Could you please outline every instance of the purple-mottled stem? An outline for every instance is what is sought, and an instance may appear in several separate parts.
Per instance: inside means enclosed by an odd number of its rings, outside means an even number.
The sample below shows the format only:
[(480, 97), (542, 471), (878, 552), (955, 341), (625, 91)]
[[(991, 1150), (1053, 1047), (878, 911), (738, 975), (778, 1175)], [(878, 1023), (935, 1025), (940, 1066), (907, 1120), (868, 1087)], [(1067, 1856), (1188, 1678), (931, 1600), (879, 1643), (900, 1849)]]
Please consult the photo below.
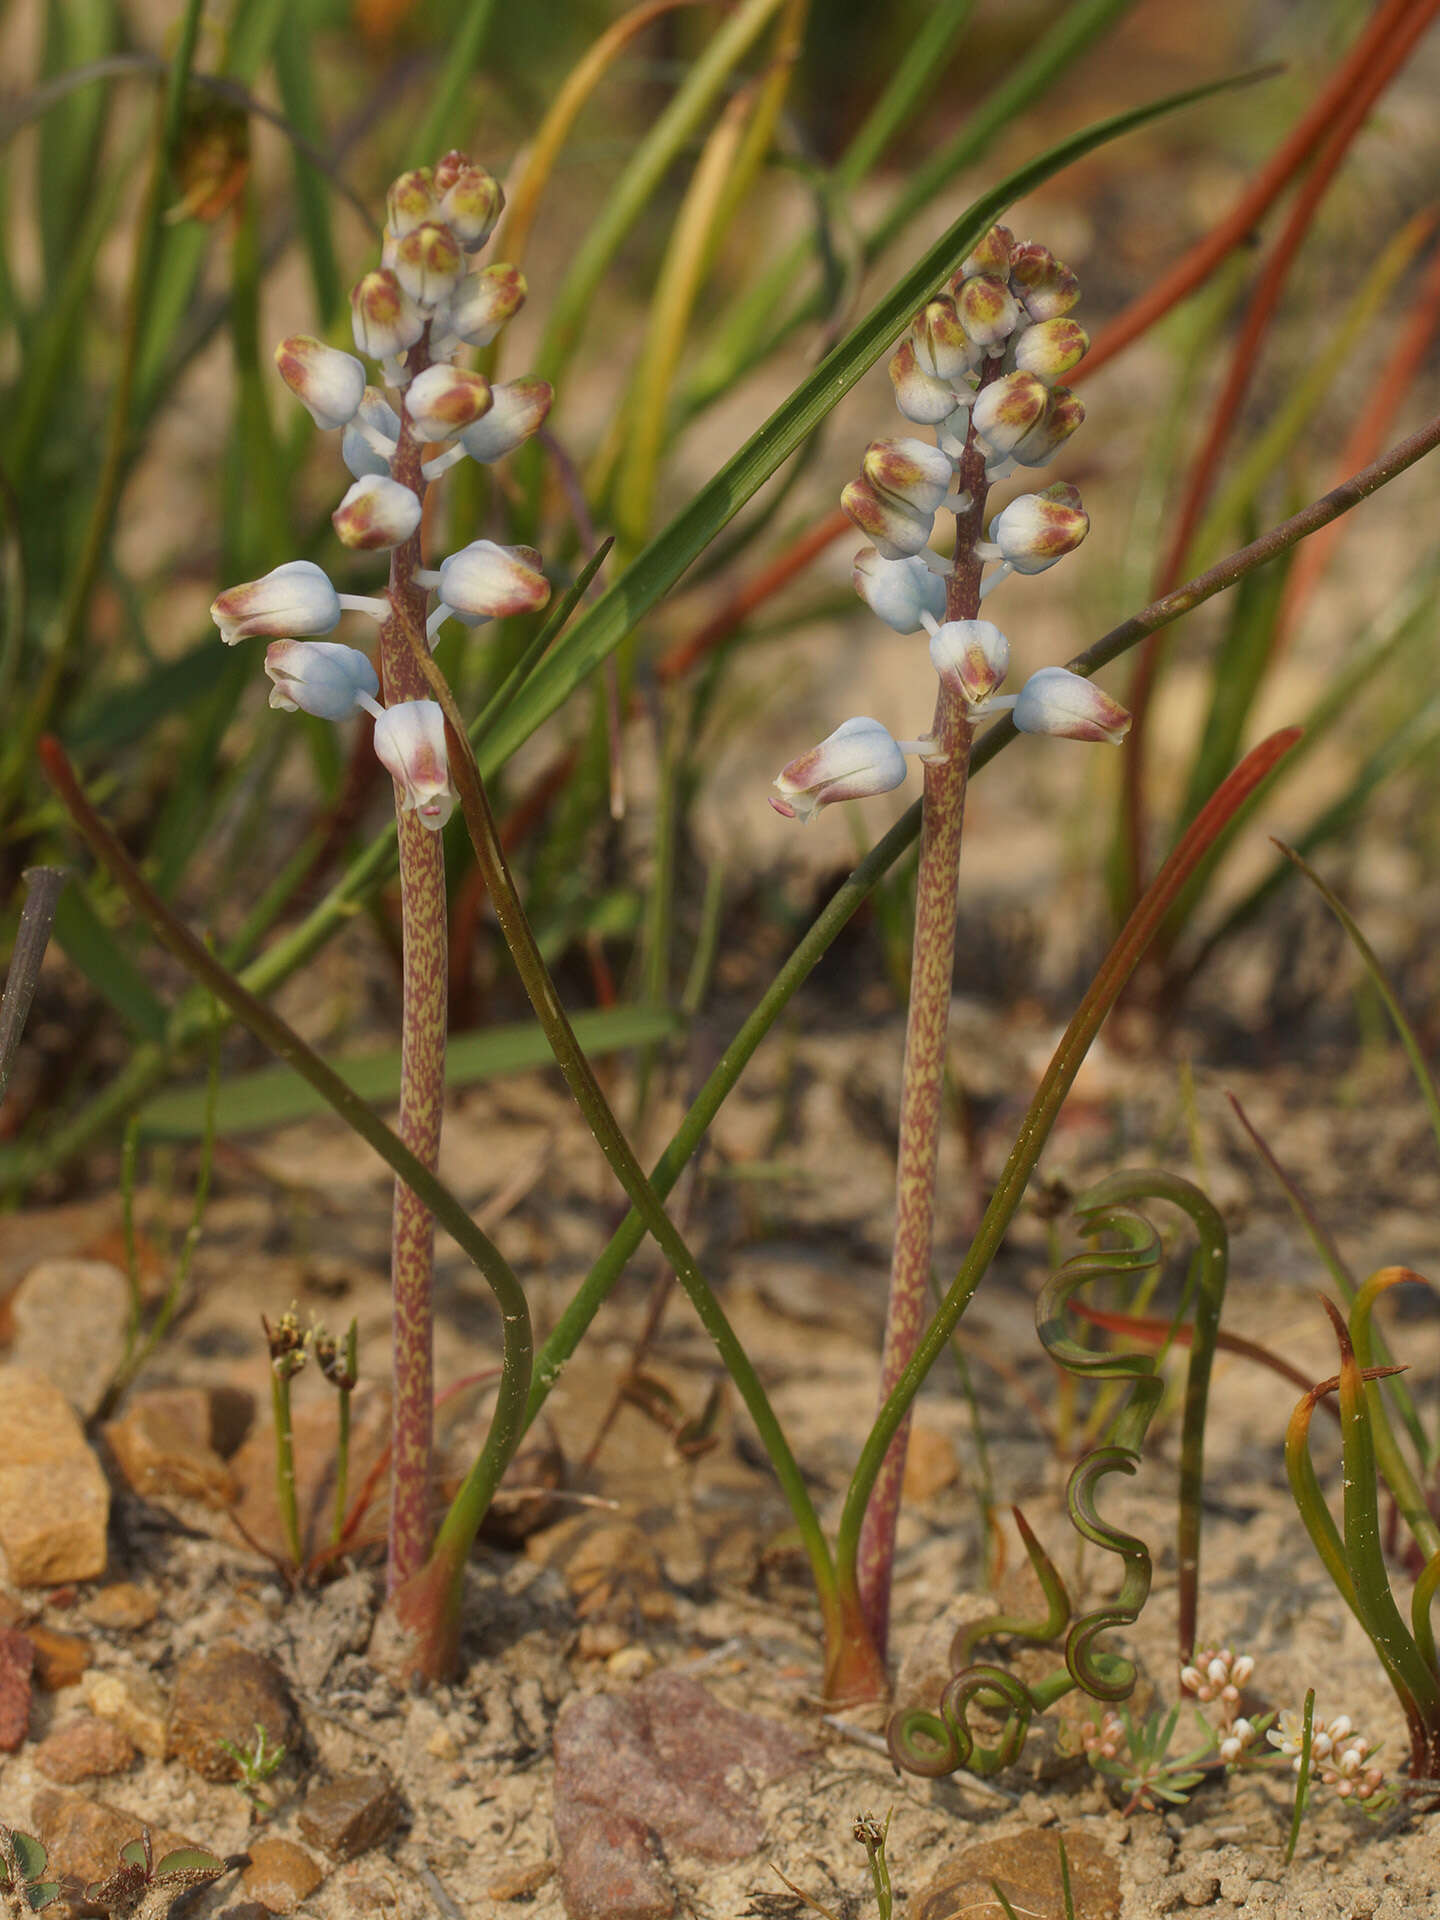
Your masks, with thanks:
[[(392, 1225), (393, 1358), (393, 1443), (387, 1588), (390, 1592), (424, 1567), (432, 1539), (431, 1490), (433, 1423), (433, 1215), (406, 1184), (396, 1180)], [(441, 837), (421, 824), (416, 812), (401, 810), (397, 788), (397, 820), (403, 943), (402, 1065), (398, 1131), (405, 1144), (431, 1170), (437, 1166), (442, 1121), (447, 1013), (446, 900)], [(379, 668), (385, 704), (432, 697), (408, 637), (417, 633), (423, 647), (428, 594), (413, 578), (422, 561), (419, 531), (391, 554), (389, 590), (391, 613), (380, 629)], [(391, 464), (393, 476), (423, 497), (422, 450), (401, 403), (400, 443)], [(421, 372), (428, 360), (424, 343), (411, 355), (411, 371)]]
[[(926, 1325), (932, 1257), (934, 1198), (948, 1022), (953, 974), (959, 867), (973, 728), (964, 700), (942, 682), (932, 727), (939, 753), (925, 768), (912, 964), (899, 1123), (895, 1227), (879, 1400), (882, 1407), (913, 1355)], [(909, 1428), (908, 1413), (887, 1453), (865, 1515), (856, 1565), (860, 1602), (874, 1644), (883, 1654), (887, 1644), (892, 1568)], [(982, 565), (974, 555), (975, 542), (983, 536), (987, 485), (984, 456), (970, 431), (955, 484), (972, 502), (956, 519), (955, 570), (947, 582), (946, 620), (974, 619), (979, 614)], [(992, 359), (981, 374), (982, 387), (1001, 372), (1001, 361)]]

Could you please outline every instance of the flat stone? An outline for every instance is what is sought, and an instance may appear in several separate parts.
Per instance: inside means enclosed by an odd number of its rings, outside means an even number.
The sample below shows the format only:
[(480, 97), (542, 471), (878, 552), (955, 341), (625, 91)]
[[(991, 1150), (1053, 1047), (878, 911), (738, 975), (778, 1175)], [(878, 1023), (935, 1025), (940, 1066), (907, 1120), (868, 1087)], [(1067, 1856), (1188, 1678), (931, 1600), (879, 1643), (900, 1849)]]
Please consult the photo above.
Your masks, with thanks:
[(103, 1435), (127, 1484), (143, 1498), (174, 1496), (197, 1499), (221, 1510), (233, 1504), (238, 1489), (230, 1469), (212, 1444), (211, 1396), (201, 1388), (164, 1388), (133, 1394), (120, 1417), (104, 1424)]
[(9, 1299), (14, 1333), (10, 1357), (13, 1364), (40, 1373), (56, 1386), (83, 1420), (95, 1415), (124, 1358), (130, 1311), (130, 1290), (124, 1271), (108, 1261), (54, 1257), (30, 1268)]
[(169, 1701), (164, 1689), (152, 1675), (136, 1671), (97, 1672), (91, 1669), (83, 1676), (82, 1687), (85, 1700), (92, 1713), (116, 1725), (142, 1753), (153, 1759), (164, 1759), (166, 1754)]
[[(713, 1861), (743, 1860), (755, 1851), (759, 1835), (756, 1787), (802, 1768), (812, 1751), (808, 1743), (777, 1723), (721, 1705), (696, 1680), (671, 1672), (646, 1676), (628, 1695), (574, 1695), (562, 1707), (554, 1734), (556, 1831), (564, 1854), (566, 1834), (579, 1851), (561, 1871), (576, 1884), (574, 1913), (597, 1911), (594, 1890), (609, 1872), (637, 1875), (643, 1899), (656, 1898), (656, 1883), (640, 1868), (649, 1855), (647, 1836), (653, 1834), (671, 1848)], [(602, 1836), (593, 1842), (585, 1836), (592, 1829)]]
[(251, 1863), (242, 1877), (239, 1891), (271, 1913), (288, 1914), (319, 1886), (324, 1877), (323, 1870), (303, 1848), (283, 1838), (269, 1838), (256, 1841), (248, 1848)]
[(28, 1636), (16, 1627), (0, 1627), (0, 1752), (16, 1752), (23, 1743), (27, 1734), (32, 1688), (31, 1681), (34, 1662), (34, 1647)]
[[(63, 1793), (52, 1787), (38, 1790), (32, 1800), (30, 1817), (35, 1833), (48, 1850), (47, 1875), (53, 1879), (70, 1876), (85, 1885), (103, 1879), (114, 1870), (122, 1847), (139, 1838), (147, 1822), (141, 1815), (82, 1796)], [(152, 1843), (157, 1859), (172, 1850), (198, 1844), (185, 1835), (168, 1830), (152, 1831)]]
[(105, 1631), (124, 1632), (139, 1630), (151, 1624), (159, 1613), (159, 1601), (153, 1591), (131, 1582), (110, 1583), (89, 1598), (83, 1609), (86, 1619), (93, 1625)]
[(271, 1660), (231, 1641), (190, 1653), (177, 1667), (166, 1735), (166, 1755), (179, 1758), (194, 1771), (211, 1781), (231, 1781), (240, 1777), (237, 1763), (219, 1743), (224, 1740), (244, 1750), (252, 1747), (261, 1728), (268, 1751), (293, 1747), (297, 1732), (294, 1704), (281, 1671)]
[(35, 1651), (35, 1682), (42, 1690), (52, 1692), (78, 1684), (91, 1661), (91, 1645), (84, 1636), (39, 1624), (34, 1624), (25, 1629)]
[(1099, 1840), (1082, 1829), (1058, 1830), (1051, 1828), (978, 1843), (957, 1854), (915, 1897), (908, 1911), (914, 1920), (1003, 1920), (1003, 1909), (993, 1893), (995, 1884), (1003, 1890), (1015, 1910), (1033, 1916), (1033, 1920), (1064, 1920), (1065, 1910), (1058, 1843), (1064, 1838), (1075, 1920), (1119, 1920), (1121, 1910), (1118, 1867)]
[(917, 1425), (909, 1435), (903, 1479), (903, 1496), (906, 1501), (920, 1502), (933, 1498), (956, 1484), (960, 1477), (960, 1464), (953, 1445), (947, 1436), (923, 1425)]
[(85, 1714), (54, 1732), (35, 1748), (33, 1758), (37, 1769), (47, 1778), (60, 1785), (72, 1785), (87, 1778), (108, 1776), (127, 1770), (134, 1760), (137, 1751), (130, 1738), (112, 1723)]
[(677, 1907), (674, 1892), (651, 1850), (643, 1824), (613, 1811), (569, 1800), (562, 1803), (557, 1795), (555, 1819), (561, 1893), (569, 1920), (667, 1920)]
[(305, 1838), (334, 1860), (350, 1860), (382, 1843), (395, 1828), (404, 1805), (393, 1781), (383, 1772), (342, 1775), (309, 1791), (297, 1821)]
[(104, 1573), (107, 1555), (106, 1531), (110, 1499), (108, 1485), (71, 1406), (59, 1389), (41, 1374), (12, 1366), (0, 1367), (0, 1541), (10, 1582), (17, 1586), (52, 1585), (95, 1579)]

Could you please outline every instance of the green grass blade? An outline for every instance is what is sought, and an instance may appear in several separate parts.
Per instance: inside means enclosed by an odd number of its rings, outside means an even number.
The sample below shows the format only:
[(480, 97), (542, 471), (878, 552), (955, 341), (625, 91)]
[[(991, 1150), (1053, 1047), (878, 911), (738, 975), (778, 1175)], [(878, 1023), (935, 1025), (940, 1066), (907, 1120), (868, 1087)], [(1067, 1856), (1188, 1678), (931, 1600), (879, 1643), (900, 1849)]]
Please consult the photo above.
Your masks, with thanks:
[(1391, 1020), (1411, 1067), (1416, 1084), (1427, 1109), (1438, 1150), (1440, 1146), (1440, 1092), (1418, 1036), (1408, 1018), (1381, 963), (1346, 907), (1312, 867), (1293, 849), (1277, 841), (1279, 849), (1318, 891), (1347, 934)]
[[(907, 178), (906, 186), (862, 244), (865, 263), (871, 263), (960, 172), (978, 159), (1003, 129), (1052, 87), (1070, 67), (1133, 4), (1135, 0), (1072, 0), (1019, 64), (975, 112), (956, 137)], [(684, 397), (687, 416), (704, 408), (726, 391), (796, 327), (821, 309), (821, 291), (817, 287), (776, 329), (775, 314), (793, 286), (799, 266), (812, 242), (785, 255), (722, 321), (719, 340), (698, 366)]]
[(606, 269), (740, 62), (779, 11), (784, 0), (746, 0), (720, 28), (690, 70), (677, 93), (641, 143), (590, 226), (557, 293), (534, 371), (553, 383), (572, 356)]
[(452, 143), (463, 138), (464, 98), (479, 67), (495, 7), (495, 0), (468, 0), (460, 14), (460, 27), (446, 50), (429, 110), (422, 121), (409, 148), (409, 166), (432, 165)]
[(170, 1016), (116, 935), (97, 915), (86, 886), (77, 877), (60, 898), (53, 935), (61, 950), (133, 1031), (152, 1041), (164, 1040)]
[[(224, 1137), (267, 1131), (326, 1110), (325, 1099), (288, 1067), (275, 1066), (223, 1080), (219, 1090), (216, 1125)], [(551, 1053), (542, 1029), (531, 1022), (452, 1036), (447, 1053), (446, 1085), (462, 1087), (551, 1064)], [(678, 1015), (668, 1009), (637, 1006), (577, 1014), (571, 1024), (588, 1054), (614, 1053), (669, 1037), (679, 1029)], [(205, 1088), (186, 1088), (168, 1092), (147, 1103), (138, 1114), (143, 1138), (193, 1139), (204, 1136)], [(399, 1098), (401, 1054), (398, 1046), (331, 1062), (347, 1085), (373, 1106), (392, 1106)]]
[(1245, 82), (1231, 79), (1180, 93), (1093, 125), (1016, 171), (971, 206), (704, 487), (674, 521), (644, 548), (618, 582), (576, 623), (521, 692), (488, 744), (482, 774), (501, 764), (586, 679), (680, 577), (719, 532), (899, 336), (924, 301), (960, 263), (976, 241), (1014, 201), (1089, 152), (1166, 114)]
[[(298, 147), (291, 147), (299, 222), (307, 257), (322, 334), (338, 320), (344, 295), (331, 225), (331, 207), (328, 183)], [(323, 147), (323, 134), (316, 105), (312, 57), (311, 23), (302, 19), (298, 7), (286, 13), (275, 40), (274, 65), (283, 110), (293, 129), (314, 145)]]

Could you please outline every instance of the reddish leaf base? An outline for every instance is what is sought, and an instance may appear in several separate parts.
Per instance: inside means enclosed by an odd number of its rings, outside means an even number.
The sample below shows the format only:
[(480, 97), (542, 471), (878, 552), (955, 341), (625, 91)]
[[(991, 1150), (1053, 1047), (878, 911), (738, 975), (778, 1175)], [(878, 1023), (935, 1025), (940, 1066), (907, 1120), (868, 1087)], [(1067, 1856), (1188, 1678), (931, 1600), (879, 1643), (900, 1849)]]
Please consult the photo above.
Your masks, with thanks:
[(374, 1663), (404, 1686), (452, 1680), (458, 1671), (464, 1562), (438, 1548), (420, 1572), (400, 1584), (390, 1595), (378, 1619), (369, 1650)]
[(830, 1707), (847, 1707), (889, 1700), (891, 1688), (884, 1658), (876, 1646), (863, 1615), (858, 1594), (852, 1591), (824, 1602), (825, 1630), (824, 1698)]

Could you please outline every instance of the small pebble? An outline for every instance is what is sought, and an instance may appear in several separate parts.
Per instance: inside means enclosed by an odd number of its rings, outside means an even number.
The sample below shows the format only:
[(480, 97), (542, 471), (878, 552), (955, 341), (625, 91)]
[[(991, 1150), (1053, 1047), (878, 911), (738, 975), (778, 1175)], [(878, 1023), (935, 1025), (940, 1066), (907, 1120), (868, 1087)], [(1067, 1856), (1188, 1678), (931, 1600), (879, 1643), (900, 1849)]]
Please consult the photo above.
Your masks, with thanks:
[(71, 1785), (87, 1778), (109, 1776), (125, 1771), (133, 1762), (136, 1752), (134, 1744), (117, 1725), (85, 1714), (52, 1733), (34, 1750), (34, 1762), (39, 1772), (56, 1784)]

